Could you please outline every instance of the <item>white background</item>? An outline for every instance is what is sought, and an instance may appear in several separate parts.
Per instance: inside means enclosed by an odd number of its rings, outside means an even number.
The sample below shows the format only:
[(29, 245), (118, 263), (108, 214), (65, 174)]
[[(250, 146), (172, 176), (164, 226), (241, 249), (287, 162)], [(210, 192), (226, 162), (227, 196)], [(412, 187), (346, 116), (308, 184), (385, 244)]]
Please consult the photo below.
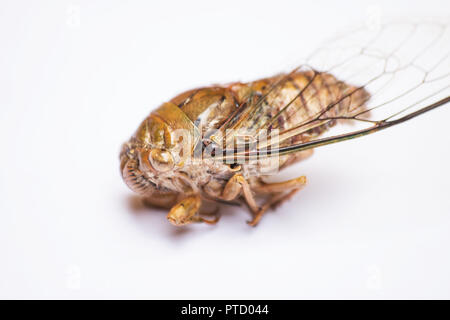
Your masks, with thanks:
[(145, 208), (120, 179), (118, 155), (119, 148), (150, 110), (179, 92), (200, 85), (257, 78), (277, 73), (288, 64), (313, 50), (317, 44), (340, 28), (363, 21), (374, 5), (385, 16), (419, 16), (450, 15), (449, 1), (254, 1), (154, 2), (144, 1), (2, 1), (0, 8), (0, 132), (1, 150), (0, 183), (0, 298), (376, 298), (450, 298), (450, 137), (448, 129), (450, 114), (448, 105), (402, 125), (374, 135), (318, 149), (313, 157), (296, 167), (295, 175), (306, 174), (310, 184), (292, 200), (265, 216), (258, 227), (250, 228), (244, 222), (250, 218), (245, 208), (223, 207), (223, 218), (217, 226), (196, 225), (180, 230), (168, 224), (164, 211)]

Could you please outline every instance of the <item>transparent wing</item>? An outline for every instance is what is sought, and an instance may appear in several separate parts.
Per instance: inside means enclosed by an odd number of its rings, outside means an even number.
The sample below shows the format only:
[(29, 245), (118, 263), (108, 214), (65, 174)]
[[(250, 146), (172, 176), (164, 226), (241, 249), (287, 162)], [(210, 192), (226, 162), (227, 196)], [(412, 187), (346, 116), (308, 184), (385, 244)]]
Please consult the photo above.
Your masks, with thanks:
[[(293, 127), (277, 133), (276, 146), (270, 142), (257, 141), (250, 146), (235, 147), (231, 150), (223, 150), (217, 158), (228, 160), (251, 159), (300, 151), (353, 138), (378, 131), (403, 122), (430, 110), (449, 103), (450, 99), (450, 25), (449, 21), (392, 22), (370, 29), (365, 27), (345, 32), (328, 41), (308, 58), (305, 64), (294, 70), (305, 69), (313, 70), (312, 84), (316, 75), (332, 74), (339, 83), (349, 83), (354, 86), (352, 90), (333, 97), (328, 104)], [(288, 145), (284, 143), (293, 137), (307, 133), (316, 128), (342, 119), (350, 125), (336, 126), (325, 134), (310, 140)], [(266, 130), (298, 99), (306, 99), (305, 104), (319, 98), (312, 94), (304, 96), (306, 86), (298, 89), (298, 93), (274, 116), (260, 124), (257, 128)], [(353, 111), (344, 116), (334, 111), (342, 107), (342, 102), (346, 99), (355, 100), (362, 90), (370, 93), (370, 100), (360, 98), (358, 106), (352, 105)], [(268, 92), (273, 95), (283, 83), (289, 80), (292, 72), (281, 77), (274, 82)], [(254, 116), (258, 107), (266, 97), (261, 97), (249, 105), (246, 118)], [(292, 110), (288, 117), (293, 117)], [(294, 112), (303, 112), (299, 109)]]

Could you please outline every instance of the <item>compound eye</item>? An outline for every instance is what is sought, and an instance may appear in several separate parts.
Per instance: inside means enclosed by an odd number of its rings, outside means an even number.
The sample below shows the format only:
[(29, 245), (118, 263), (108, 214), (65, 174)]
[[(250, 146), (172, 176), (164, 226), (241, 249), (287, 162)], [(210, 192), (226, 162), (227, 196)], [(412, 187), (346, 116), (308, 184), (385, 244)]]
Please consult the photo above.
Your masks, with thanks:
[(153, 149), (149, 154), (149, 160), (151, 165), (156, 171), (161, 172), (165, 172), (170, 170), (173, 169), (174, 165), (173, 157), (169, 151), (157, 149)]

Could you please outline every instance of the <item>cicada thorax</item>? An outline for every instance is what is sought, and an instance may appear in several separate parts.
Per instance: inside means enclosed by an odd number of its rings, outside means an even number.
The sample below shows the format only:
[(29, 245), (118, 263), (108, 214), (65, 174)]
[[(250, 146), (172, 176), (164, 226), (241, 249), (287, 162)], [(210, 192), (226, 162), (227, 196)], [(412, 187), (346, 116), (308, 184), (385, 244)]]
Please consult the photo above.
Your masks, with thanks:
[(181, 94), (172, 99), (171, 102), (177, 105), (180, 109), (193, 123), (202, 135), (202, 139), (206, 139), (216, 130), (229, 120), (230, 116), (239, 109), (240, 105), (234, 91), (228, 86), (216, 86), (210, 87), (200, 88), (188, 91)]

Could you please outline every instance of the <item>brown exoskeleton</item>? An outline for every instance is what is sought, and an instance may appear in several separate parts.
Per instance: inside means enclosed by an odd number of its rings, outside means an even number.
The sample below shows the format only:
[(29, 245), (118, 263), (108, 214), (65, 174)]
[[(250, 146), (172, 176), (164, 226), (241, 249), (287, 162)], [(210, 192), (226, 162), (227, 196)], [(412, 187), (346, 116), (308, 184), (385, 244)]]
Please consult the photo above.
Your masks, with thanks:
[[(141, 124), (134, 135), (123, 145), (120, 156), (122, 177), (130, 188), (141, 195), (152, 205), (170, 209), (167, 218), (173, 225), (180, 226), (195, 222), (216, 223), (219, 218), (207, 219), (199, 215), (203, 200), (222, 202), (245, 202), (253, 214), (253, 219), (248, 223), (253, 226), (257, 224), (266, 210), (280, 204), (302, 188), (306, 182), (306, 178), (301, 176), (282, 182), (268, 183), (263, 180), (264, 176), (273, 169), (275, 160), (275, 169), (281, 170), (311, 155), (312, 148), (361, 136), (398, 124), (450, 101), (447, 96), (418, 110), (394, 119), (393, 117), (408, 109), (377, 120), (370, 120), (369, 113), (380, 106), (368, 108), (367, 103), (370, 98), (367, 88), (379, 78), (372, 78), (362, 86), (354, 86), (340, 80), (328, 72), (320, 72), (313, 69), (298, 68), (291, 72), (248, 83), (233, 83), (226, 85), (199, 88), (182, 93), (153, 111)], [(340, 120), (370, 124), (367, 128), (325, 138), (319, 137)], [(255, 198), (262, 198), (262, 203), (256, 202)]]
[[(332, 75), (310, 72), (294, 72), (287, 78), (283, 75), (246, 84), (241, 83), (196, 89), (183, 93), (158, 108), (141, 124), (136, 133), (123, 147), (121, 155), (122, 176), (130, 188), (146, 197), (147, 202), (157, 206), (171, 208), (167, 218), (173, 225), (183, 225), (193, 222), (214, 223), (218, 220), (207, 220), (198, 214), (203, 199), (222, 201), (233, 201), (243, 197), (254, 215), (251, 225), (255, 225), (267, 209), (281, 203), (305, 185), (307, 179), (303, 176), (280, 183), (264, 183), (260, 177), (251, 175), (259, 168), (265, 166), (266, 158), (241, 164), (237, 163), (226, 163), (205, 155), (206, 147), (215, 144), (213, 137), (231, 128), (245, 128), (248, 134), (256, 134), (263, 122), (276, 114), (297, 93), (299, 87), (303, 87), (312, 80), (313, 85), (322, 88), (325, 81), (330, 82), (330, 89), (337, 95), (353, 88), (349, 86), (343, 90)], [(277, 129), (291, 129), (318, 111), (323, 106), (331, 102), (331, 98), (324, 95), (307, 105), (304, 111), (288, 118), (290, 111), (278, 117)], [(309, 155), (310, 151), (280, 157), (280, 167), (285, 167)], [(305, 134), (296, 136), (294, 141), (302, 141), (319, 134), (331, 124), (326, 123), (309, 130)], [(245, 115), (253, 106), (248, 101), (250, 96), (259, 97), (268, 94), (264, 101), (256, 110), (258, 117)], [(268, 91), (276, 82), (283, 82), (277, 90), (284, 92), (282, 98), (275, 91), (273, 97)], [(266, 196), (266, 202), (260, 207), (255, 200), (254, 194)], [(337, 109), (340, 114), (348, 114), (347, 110), (351, 107), (348, 103), (344, 103)], [(293, 109), (300, 107), (302, 99), (299, 99), (289, 107)], [(366, 93), (362, 91), (358, 95), (362, 99), (366, 97)]]

